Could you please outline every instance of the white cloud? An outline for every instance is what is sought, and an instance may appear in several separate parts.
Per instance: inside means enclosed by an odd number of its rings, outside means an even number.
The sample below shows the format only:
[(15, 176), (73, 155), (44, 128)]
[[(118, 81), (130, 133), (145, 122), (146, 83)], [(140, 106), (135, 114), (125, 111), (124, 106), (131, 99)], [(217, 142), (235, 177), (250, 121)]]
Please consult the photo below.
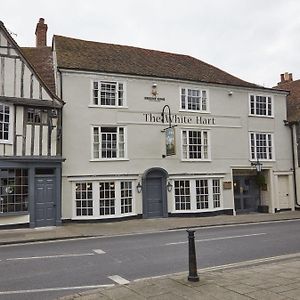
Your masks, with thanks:
[(279, 74), (286, 71), (294, 73), (294, 78), (300, 78), (300, 60), (297, 51), (300, 45), (298, 37), (300, 30), (300, 20), (298, 16), (300, 9), (300, 2), (296, 0), (254, 0), (250, 1), (242, 0), (188, 0), (184, 2), (177, 0), (117, 0), (109, 2), (102, 0), (54, 0), (50, 1), (30, 0), (9, 0), (1, 9), (1, 18), (7, 28), (18, 35), (15, 39), (22, 46), (33, 46), (35, 39), (34, 33), (36, 24), (40, 17), (44, 17), (48, 26), (49, 44), (53, 34), (57, 34), (102, 42), (116, 43), (185, 54), (194, 56), (245, 80), (268, 86), (275, 85), (279, 79)]

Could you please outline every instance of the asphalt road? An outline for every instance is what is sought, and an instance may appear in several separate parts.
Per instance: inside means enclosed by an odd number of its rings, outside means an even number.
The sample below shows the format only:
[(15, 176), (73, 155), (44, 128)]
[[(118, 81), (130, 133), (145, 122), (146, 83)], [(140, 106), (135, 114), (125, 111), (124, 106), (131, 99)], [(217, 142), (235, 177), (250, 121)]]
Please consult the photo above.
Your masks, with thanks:
[[(34, 243), (29, 244), (0, 246), (0, 299), (50, 299), (103, 285), (117, 284), (141, 278), (180, 272), (188, 270), (188, 253), (187, 232), (182, 230), (148, 234), (140, 234), (100, 238), (94, 238)], [(197, 229), (195, 234), (198, 268), (204, 268), (255, 259), (300, 252), (300, 220), (264, 223), (252, 225), (239, 225), (214, 227)]]

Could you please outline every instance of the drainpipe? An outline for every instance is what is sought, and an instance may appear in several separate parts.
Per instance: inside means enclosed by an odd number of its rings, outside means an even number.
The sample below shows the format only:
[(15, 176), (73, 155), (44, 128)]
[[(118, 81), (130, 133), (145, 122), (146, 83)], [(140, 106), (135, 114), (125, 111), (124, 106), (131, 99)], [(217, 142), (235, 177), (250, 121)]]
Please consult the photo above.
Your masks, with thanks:
[(300, 206), (299, 202), (298, 204), (297, 189), (296, 170), (295, 152), (294, 148), (295, 146), (293, 130), (293, 125), (298, 125), (299, 127), (299, 122), (290, 122), (286, 120), (284, 120), (284, 124), (289, 127), (291, 131), (292, 149), (292, 153), (293, 171), (293, 178), (294, 186), (295, 202), (297, 206)]

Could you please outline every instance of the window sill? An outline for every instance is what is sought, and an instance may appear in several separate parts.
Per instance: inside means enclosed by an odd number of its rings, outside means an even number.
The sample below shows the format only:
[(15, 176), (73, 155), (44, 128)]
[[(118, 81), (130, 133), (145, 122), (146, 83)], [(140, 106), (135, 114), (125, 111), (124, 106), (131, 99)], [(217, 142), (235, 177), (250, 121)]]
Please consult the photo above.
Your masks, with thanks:
[(106, 162), (121, 161), (129, 161), (129, 159), (127, 158), (114, 158), (112, 159), (91, 159), (88, 161), (93, 162)]
[(8, 144), (12, 145), (14, 143), (12, 141), (8, 140), (0, 140), (0, 144)]
[(133, 216), (135, 216), (138, 214), (136, 213), (128, 213), (124, 214), (118, 214), (112, 215), (90, 216), (75, 216), (71, 219), (74, 220), (82, 220), (91, 219), (96, 220), (105, 219), (122, 218)]
[(183, 112), (187, 113), (185, 112), (192, 113), (196, 113), (200, 114), (198, 113), (205, 114), (211, 114), (211, 111), (194, 110), (183, 109), (179, 109), (179, 112)]
[(198, 213), (213, 212), (225, 209), (222, 207), (218, 207), (216, 208), (201, 209), (197, 209), (193, 210), (195, 209), (185, 210), (174, 210), (171, 212), (172, 214), (181, 213)]
[(248, 117), (254, 118), (252, 117), (257, 118), (263, 118), (270, 119), (274, 119), (274, 115), (270, 116), (264, 115), (255, 115), (249, 114)]
[(111, 106), (95, 105), (91, 104), (87, 106), (90, 108), (94, 108), (103, 109), (128, 109), (128, 106)]
[(213, 160), (209, 159), (181, 159), (182, 162), (210, 162)]
[(23, 211), (25, 212), (3, 212), (5, 213), (0, 212), (0, 218), (2, 217), (17, 216), (27, 215), (30, 213), (27, 211)]

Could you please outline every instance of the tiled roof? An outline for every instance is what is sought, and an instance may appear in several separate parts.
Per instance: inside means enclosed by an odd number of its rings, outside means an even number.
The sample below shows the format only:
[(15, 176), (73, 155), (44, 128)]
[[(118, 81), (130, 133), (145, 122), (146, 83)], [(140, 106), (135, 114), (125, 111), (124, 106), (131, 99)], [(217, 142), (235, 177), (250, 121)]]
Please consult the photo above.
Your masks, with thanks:
[(222, 84), (255, 88), (261, 88), (260, 86), (244, 81), (198, 59), (185, 55), (176, 54), (127, 46), (88, 41), (55, 35), (54, 38), (54, 43), (56, 51), (58, 67), (60, 68), (110, 73), (145, 76), (203, 82)]
[(52, 48), (50, 47), (22, 47), (21, 49), (23, 53), (29, 61), (32, 64), (36, 71), (47, 85), (50, 90), (55, 94), (56, 94), (55, 85), (54, 72), (53, 61)]
[(288, 120), (292, 122), (295, 121), (299, 121), (300, 119), (300, 80), (297, 80), (293, 81), (281, 82), (274, 88), (285, 90), (290, 92), (290, 93), (287, 97), (287, 102)]

